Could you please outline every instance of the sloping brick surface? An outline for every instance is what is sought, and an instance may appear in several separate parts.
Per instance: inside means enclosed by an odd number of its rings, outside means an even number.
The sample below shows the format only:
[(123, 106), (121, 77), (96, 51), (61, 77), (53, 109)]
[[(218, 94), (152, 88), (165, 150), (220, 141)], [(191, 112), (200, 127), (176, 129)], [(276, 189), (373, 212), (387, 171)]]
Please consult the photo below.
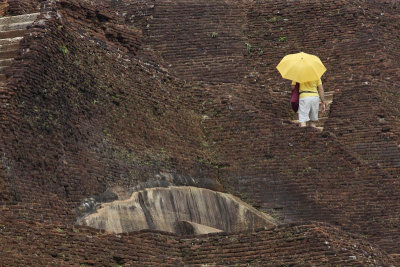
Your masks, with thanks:
[[(92, 1), (62, 0), (55, 3), (45, 2), (43, 13), (25, 35), (14, 64), (7, 71), (7, 98), (1, 112), (0, 200), (2, 204), (0, 225), (1, 257), (10, 265), (38, 265), (46, 263), (57, 265), (106, 265), (120, 264), (166, 266), (193, 265), (205, 263), (222, 265), (249, 264), (256, 266), (298, 264), (302, 262), (318, 265), (326, 262), (335, 265), (390, 265), (400, 252), (399, 211), (399, 104), (398, 97), (400, 50), (395, 35), (399, 30), (399, 1), (393, 1), (155, 1)], [(130, 187), (150, 181), (160, 172), (175, 173), (193, 178), (199, 185), (206, 180), (219, 180), (226, 190), (273, 215), (284, 223), (303, 222), (299, 225), (234, 235), (215, 235), (182, 239), (163, 233), (141, 232), (118, 237), (90, 229), (74, 229), (72, 225), (77, 218), (74, 210), (84, 198), (102, 193), (110, 186)], [(287, 94), (289, 83), (281, 79), (275, 67), (283, 55), (301, 50), (319, 55), (329, 70), (322, 79), (327, 91), (336, 91), (324, 132), (299, 128), (290, 122), (294, 117), (289, 108)], [(19, 14), (37, 11), (40, 1), (9, 1), (8, 14)], [(307, 224), (311, 220), (337, 225), (341, 230), (322, 224)]]
[(30, 216), (35, 210), (27, 205), (10, 206), (0, 208), (0, 256), (1, 262), (7, 266), (35, 266), (46, 265), (69, 266), (114, 266), (118, 265), (129, 266), (198, 266), (204, 264), (223, 266), (273, 266), (326, 264), (336, 266), (388, 266), (394, 263), (387, 254), (373, 247), (361, 237), (349, 235), (338, 229), (330, 226), (318, 224), (300, 225), (289, 225), (266, 230), (261, 229), (251, 233), (223, 234), (214, 234), (192, 237), (179, 237), (168, 233), (145, 231), (116, 235), (81, 227), (67, 226), (59, 222), (53, 222), (45, 220), (31, 220)]
[(20, 15), (25, 14), (38, 12), (40, 10), (41, 6), (42, 3), (49, 2), (45, 0), (27, 0), (23, 1), (17, 0), (4, 0), (6, 1), (3, 1), (8, 3), (7, 14), (15, 16), (16, 15)]
[[(7, 112), (7, 126), (4, 130), (3, 147), (8, 148), (7, 158), (12, 158), (9, 164), (14, 166), (8, 178), (11, 185), (11, 192), (16, 200), (39, 201), (48, 197), (44, 193), (49, 191), (75, 205), (85, 197), (104, 192), (107, 185), (118, 183), (132, 186), (145, 181), (161, 171), (170, 169), (189, 175), (204, 177), (212, 177), (215, 171), (201, 161), (205, 153), (201, 144), (204, 139), (199, 121), (201, 117), (189, 108), (179, 104), (179, 98), (185, 94), (187, 86), (149, 68), (132, 56), (137, 48), (129, 43), (139, 39), (141, 33), (123, 26), (113, 26), (129, 33), (129, 40), (118, 37), (121, 42), (113, 43), (114, 39), (107, 34), (109, 27), (97, 32), (101, 20), (113, 20), (105, 15), (96, 15), (96, 11), (88, 11), (84, 19), (93, 19), (93, 29), (82, 29), (81, 23), (69, 24), (75, 19), (79, 21), (81, 14), (75, 11), (73, 16), (64, 18), (63, 26), (54, 17), (46, 22), (46, 31), (41, 24), (33, 26), (21, 45), (20, 55), (8, 71), (10, 78), (8, 88), (17, 96), (9, 100), (12, 107)], [(121, 49), (127, 56), (119, 58)], [(64, 2), (60, 4), (68, 6), (71, 2)], [(84, 35), (90, 40), (83, 40)]]
[(152, 17), (147, 27), (149, 42), (151, 51), (160, 56), (161, 62), (165, 62), (165, 67), (173, 74), (187, 80), (197, 80), (230, 82), (241, 81), (247, 72), (247, 63), (243, 55), (247, 38), (243, 35), (243, 28), (246, 24), (246, 10), (241, 8), (240, 1), (158, 1), (152, 12)]

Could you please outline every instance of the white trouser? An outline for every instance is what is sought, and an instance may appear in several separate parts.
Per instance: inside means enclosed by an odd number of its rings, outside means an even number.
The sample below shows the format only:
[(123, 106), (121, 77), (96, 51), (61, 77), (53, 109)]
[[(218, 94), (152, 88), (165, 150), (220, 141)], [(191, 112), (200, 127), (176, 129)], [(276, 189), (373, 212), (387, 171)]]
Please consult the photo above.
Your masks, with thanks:
[(299, 122), (307, 122), (311, 120), (312, 121), (318, 121), (319, 101), (319, 96), (310, 96), (308, 97), (300, 98), (299, 101), (299, 108), (298, 112), (299, 116)]

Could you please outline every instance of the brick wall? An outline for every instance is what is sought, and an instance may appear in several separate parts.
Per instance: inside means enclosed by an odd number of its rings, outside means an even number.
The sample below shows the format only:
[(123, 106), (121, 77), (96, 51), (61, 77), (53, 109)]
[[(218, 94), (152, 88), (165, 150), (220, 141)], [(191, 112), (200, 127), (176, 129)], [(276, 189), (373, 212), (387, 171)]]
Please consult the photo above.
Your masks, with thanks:
[(278, 227), (271, 229), (261, 229), (250, 233), (246, 232), (231, 234), (212, 234), (195, 237), (191, 236), (181, 237), (162, 232), (146, 231), (117, 235), (78, 226), (68, 226), (55, 222), (31, 220), (29, 216), (32, 212), (28, 206), (1, 206), (0, 221), (0, 260), (7, 265), (18, 266), (32, 266), (49, 264), (60, 266), (112, 266), (116, 265), (131, 266), (196, 266), (203, 264), (230, 266), (283, 266), (292, 264), (359, 265), (371, 265), (388, 266), (394, 264), (390, 257), (383, 251), (374, 247), (360, 236), (350, 235), (334, 227), (322, 224), (297, 224)]
[(1, 17), (5, 15), (7, 7), (8, 7), (8, 5), (7, 1), (0, 1), (0, 15)]
[[(9, 125), (4, 131), (3, 143), (12, 171), (7, 178), (15, 200), (51, 202), (44, 192), (52, 192), (54, 198), (61, 198), (74, 206), (85, 197), (104, 192), (107, 186), (116, 185), (133, 186), (149, 180), (161, 171), (179, 173), (196, 178), (213, 178), (215, 171), (204, 159), (208, 152), (202, 145), (204, 138), (200, 122), (201, 116), (189, 108), (179, 103), (179, 98), (185, 96), (187, 87), (181, 82), (175, 81), (153, 68), (147, 66), (134, 56), (140, 44), (140, 31), (115, 23), (108, 13), (101, 14), (80, 2), (62, 1), (58, 4), (66, 11), (60, 10), (61, 20), (54, 14), (49, 20), (39, 16), (37, 25), (30, 29), (22, 43), (19, 57), (8, 71), (10, 78), (7, 88), (16, 95), (10, 101), (11, 108), (7, 115)], [(89, 27), (83, 28), (83, 23)]]
[[(340, 225), (348, 230), (364, 234), (391, 251), (396, 251), (390, 240), (398, 239), (396, 224), (399, 206), (396, 200), (399, 196), (397, 177), (387, 168), (365, 161), (347, 143), (341, 143), (341, 139), (328, 132), (320, 133), (311, 129), (299, 129), (282, 121), (274, 120), (272, 115), (261, 114), (253, 107), (241, 105), (239, 98), (231, 97), (222, 101), (218, 99), (206, 106), (206, 110), (214, 110), (208, 115), (212, 118), (205, 123), (206, 132), (214, 146), (216, 158), (214, 159), (219, 165), (219, 176), (225, 187), (231, 192), (287, 222), (302, 220), (318, 220)], [(388, 165), (397, 159), (395, 155), (387, 153)], [(387, 142), (382, 144), (381, 149), (394, 148), (394, 144)]]
[[(390, 253), (398, 253), (400, 235), (397, 228), (399, 215), (398, 150), (398, 103), (391, 99), (398, 99), (399, 52), (396, 40), (390, 37), (399, 30), (397, 3), (382, 2), (379, 6), (364, 2), (332, 1), (252, 1), (234, 2), (208, 1), (201, 4), (190, 1), (169, 2), (165, 1), (120, 1), (115, 6), (113, 1), (84, 2), (64, 0), (56, 5), (62, 19), (41, 17), (22, 42), (19, 56), (9, 72), (10, 110), (2, 110), (1, 151), (3, 155), (0, 188), (2, 201), (17, 201), (18, 217), (9, 217), (9, 222), (34, 218), (33, 224), (70, 222), (76, 220), (73, 210), (83, 198), (103, 192), (107, 187), (116, 185), (133, 186), (151, 179), (160, 171), (184, 174), (197, 180), (218, 178), (228, 191), (286, 222), (317, 220), (340, 226), (349, 232), (361, 234)], [(318, 54), (329, 69), (322, 79), (328, 91), (337, 90), (324, 133), (298, 128), (290, 124), (291, 116), (285, 91), (289, 84), (280, 78), (275, 67), (284, 54), (298, 50)], [(186, 260), (174, 255), (174, 244), (163, 255), (165, 262), (179, 264), (205, 261), (202, 255), (212, 252), (223, 257), (213, 257), (214, 261), (229, 264), (230, 246), (220, 253), (211, 243), (225, 241), (218, 235), (214, 241), (205, 240), (204, 250), (197, 254), (195, 247), (181, 247), (182, 251), (196, 255)], [(245, 251), (246, 260), (235, 263), (251, 263), (260, 254)], [(59, 248), (50, 256), (61, 262), (63, 248)], [(137, 260), (150, 263), (154, 256), (146, 254)], [(324, 261), (324, 252), (316, 252), (315, 262)], [(15, 1), (9, 3), (15, 9), (29, 2)], [(7, 238), (7, 244), (20, 244), (18, 240)], [(115, 240), (104, 237), (105, 244), (114, 244)], [(19, 257), (17, 249), (6, 259)], [(286, 252), (277, 256), (277, 261), (288, 256)], [(87, 239), (79, 235), (77, 245)], [(310, 245), (324, 241), (317, 237)], [(338, 264), (350, 263), (343, 258)], [(90, 245), (95, 255), (100, 252)], [(77, 258), (86, 256), (82, 250)], [(21, 232), (22, 224), (14, 229)], [(312, 253), (304, 259), (314, 258)], [(351, 261), (354, 255), (346, 254)]]
[(17, 0), (7, 0), (9, 6), (7, 9), (7, 14), (15, 16), (15, 15), (19, 15), (37, 12), (39, 11), (41, 7), (41, 3), (46, 2), (46, 0), (27, 0), (23, 1)]
[(159, 62), (173, 74), (186, 80), (198, 80), (232, 82), (242, 81), (247, 72), (247, 63), (244, 57), (246, 38), (243, 32), (246, 22), (246, 10), (241, 8), (240, 1), (158, 1), (152, 11), (152, 17), (146, 28), (148, 49), (152, 53), (159, 56)]

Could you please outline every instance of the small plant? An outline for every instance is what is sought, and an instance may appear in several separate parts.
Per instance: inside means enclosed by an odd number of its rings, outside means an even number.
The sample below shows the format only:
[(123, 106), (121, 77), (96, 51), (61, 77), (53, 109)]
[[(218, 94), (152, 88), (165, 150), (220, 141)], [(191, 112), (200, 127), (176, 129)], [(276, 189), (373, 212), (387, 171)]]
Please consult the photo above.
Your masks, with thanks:
[(66, 55), (70, 52), (69, 51), (68, 49), (64, 44), (60, 49), (63, 54)]
[(64, 230), (60, 228), (56, 228), (55, 231), (59, 233), (63, 233), (64, 231)]
[(285, 36), (281, 36), (283, 37), (279, 37), (278, 40), (279, 42), (283, 42), (286, 41), (287, 37)]
[(252, 47), (250, 43), (245, 43), (248, 54), (249, 53), (250, 55)]
[(273, 22), (276, 22), (277, 21), (277, 17), (272, 17), (272, 18), (267, 21)]
[(212, 32), (211, 35), (212, 38), (214, 38), (218, 37), (218, 33), (216, 32)]
[(306, 167), (303, 172), (306, 173), (310, 173), (312, 169), (312, 167)]

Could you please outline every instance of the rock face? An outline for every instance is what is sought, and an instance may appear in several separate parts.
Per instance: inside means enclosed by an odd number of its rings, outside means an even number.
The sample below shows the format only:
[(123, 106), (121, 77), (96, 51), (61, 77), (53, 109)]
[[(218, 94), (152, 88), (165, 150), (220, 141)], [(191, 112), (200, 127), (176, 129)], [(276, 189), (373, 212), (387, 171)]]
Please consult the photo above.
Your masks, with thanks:
[(224, 231), (215, 228), (195, 223), (186, 221), (177, 221), (176, 224), (175, 230), (177, 234), (182, 235), (199, 235), (203, 234), (214, 233), (222, 232)]
[(159, 230), (182, 234), (200, 234), (223, 231), (228, 232), (234, 232), (244, 230), (252, 230), (258, 228), (276, 225), (275, 220), (271, 217), (260, 212), (238, 199), (231, 195), (200, 188), (192, 187), (171, 187), (165, 188), (152, 188), (133, 193), (129, 199), (105, 204), (95, 213), (82, 218), (78, 220), (78, 224), (87, 225), (96, 228), (117, 233), (135, 231), (145, 229)]

